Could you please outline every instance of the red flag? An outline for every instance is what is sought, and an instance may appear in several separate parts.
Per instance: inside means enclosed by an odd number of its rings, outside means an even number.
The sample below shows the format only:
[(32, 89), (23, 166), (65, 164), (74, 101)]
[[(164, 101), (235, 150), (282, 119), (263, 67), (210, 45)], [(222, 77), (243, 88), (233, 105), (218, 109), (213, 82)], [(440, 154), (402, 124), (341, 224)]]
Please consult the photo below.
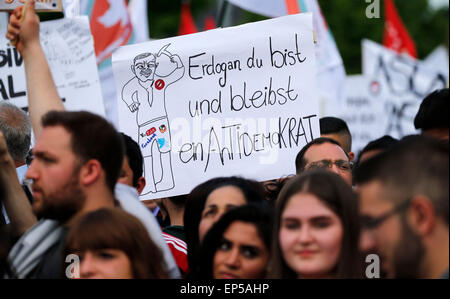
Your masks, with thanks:
[(214, 18), (212, 16), (208, 16), (205, 20), (204, 30), (206, 31), (209, 30), (214, 29), (216, 28), (216, 24)]
[(400, 53), (407, 52), (411, 57), (417, 58), (417, 53), (415, 44), (409, 34), (396, 10), (393, 0), (385, 0), (385, 29), (383, 39), (383, 45), (388, 48)]
[(112, 51), (118, 47), (127, 44), (132, 35), (132, 25), (127, 10), (127, 4), (125, 0), (101, 0), (97, 1), (91, 1), (89, 2), (92, 7), (90, 15), (90, 24), (95, 46), (96, 57), (99, 64), (112, 55)]
[(181, 17), (179, 31), (179, 35), (182, 35), (194, 33), (198, 32), (190, 10), (190, 4), (187, 0), (182, 2)]
[(300, 8), (298, 3), (297, 0), (285, 0), (286, 3), (286, 7), (288, 14), (295, 14), (300, 13)]

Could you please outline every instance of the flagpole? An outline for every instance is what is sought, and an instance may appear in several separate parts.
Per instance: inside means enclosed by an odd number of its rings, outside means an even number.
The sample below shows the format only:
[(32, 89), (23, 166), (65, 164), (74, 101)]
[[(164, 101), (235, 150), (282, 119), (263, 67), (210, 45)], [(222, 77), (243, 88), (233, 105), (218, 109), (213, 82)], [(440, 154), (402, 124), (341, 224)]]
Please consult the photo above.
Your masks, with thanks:
[(218, 24), (217, 28), (218, 27), (222, 27), (224, 22), (225, 17), (227, 9), (229, 5), (228, 1), (227, 0), (223, 0), (219, 11)]

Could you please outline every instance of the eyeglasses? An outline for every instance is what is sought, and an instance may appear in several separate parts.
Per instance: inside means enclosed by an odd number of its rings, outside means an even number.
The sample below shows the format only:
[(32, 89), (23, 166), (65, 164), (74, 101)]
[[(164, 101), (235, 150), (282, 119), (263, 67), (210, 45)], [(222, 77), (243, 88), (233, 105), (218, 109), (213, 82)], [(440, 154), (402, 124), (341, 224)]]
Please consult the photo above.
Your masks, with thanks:
[(362, 230), (363, 229), (368, 230), (372, 230), (377, 228), (378, 227), (385, 221), (394, 215), (398, 213), (402, 212), (408, 208), (409, 206), (410, 201), (409, 199), (393, 208), (392, 210), (385, 213), (377, 217), (363, 216), (362, 216), (360, 220)]
[(353, 162), (342, 160), (333, 161), (325, 159), (318, 161), (309, 163), (307, 166), (307, 169), (328, 169), (332, 168), (333, 164), (337, 166), (339, 170), (348, 172), (349, 170), (350, 172), (353, 167)]

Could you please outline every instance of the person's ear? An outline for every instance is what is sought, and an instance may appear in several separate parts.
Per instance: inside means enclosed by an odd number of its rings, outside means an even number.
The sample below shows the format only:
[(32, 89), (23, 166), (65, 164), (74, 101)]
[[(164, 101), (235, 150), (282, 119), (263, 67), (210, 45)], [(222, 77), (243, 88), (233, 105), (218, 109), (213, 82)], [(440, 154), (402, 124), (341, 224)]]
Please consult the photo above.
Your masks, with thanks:
[(429, 198), (425, 196), (421, 195), (416, 195), (412, 200), (410, 204), (409, 213), (409, 221), (412, 229), (417, 235), (424, 236), (429, 234), (433, 229), (435, 225), (436, 221), (436, 213), (433, 204)]
[(350, 151), (351, 152), (348, 152), (349, 159), (351, 162), (354, 161), (355, 155), (354, 153)]
[(99, 161), (94, 159), (92, 159), (88, 161), (82, 166), (79, 176), (80, 182), (83, 186), (88, 186), (96, 182), (100, 177), (103, 170), (101, 165)]
[(145, 177), (141, 176), (137, 181), (136, 188), (139, 195), (141, 194), (146, 185), (146, 182)]
[(136, 76), (135, 67), (134, 65), (131, 65), (131, 69), (134, 75), (135, 74)]

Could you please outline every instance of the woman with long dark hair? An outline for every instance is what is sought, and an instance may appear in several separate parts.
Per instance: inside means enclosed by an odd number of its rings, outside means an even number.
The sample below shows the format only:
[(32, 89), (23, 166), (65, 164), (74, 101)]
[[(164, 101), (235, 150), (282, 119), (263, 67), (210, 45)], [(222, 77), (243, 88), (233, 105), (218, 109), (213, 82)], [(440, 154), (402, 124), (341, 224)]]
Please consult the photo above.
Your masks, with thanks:
[(203, 240), (200, 255), (202, 258), (199, 265), (200, 269), (198, 278), (203, 279), (261, 279), (265, 277), (269, 260), (272, 240), (273, 211), (269, 204), (250, 204), (236, 208), (224, 214), (220, 220), (210, 229)]
[(323, 171), (311, 171), (291, 179), (283, 188), (278, 198), (276, 208), (271, 262), (268, 278), (362, 278), (362, 266), (358, 248), (359, 230), (358, 202), (351, 188), (337, 175), (331, 172)]
[(162, 251), (151, 240), (145, 227), (137, 218), (118, 208), (104, 208), (89, 213), (80, 217), (71, 227), (66, 238), (64, 250), (64, 259), (71, 254), (77, 255), (80, 259), (79, 272), (80, 278), (135, 279), (145, 279), (168, 278), (167, 270), (164, 268)]
[(188, 250), (188, 261), (190, 272), (187, 278), (194, 278), (198, 270), (197, 266), (199, 263), (197, 259), (199, 252), (201, 242), (204, 237), (213, 224), (218, 221), (223, 214), (233, 208), (244, 205), (250, 202), (264, 202), (264, 189), (260, 183), (250, 180), (238, 177), (219, 177), (207, 181), (194, 188), (188, 196), (184, 214), (184, 225)]

